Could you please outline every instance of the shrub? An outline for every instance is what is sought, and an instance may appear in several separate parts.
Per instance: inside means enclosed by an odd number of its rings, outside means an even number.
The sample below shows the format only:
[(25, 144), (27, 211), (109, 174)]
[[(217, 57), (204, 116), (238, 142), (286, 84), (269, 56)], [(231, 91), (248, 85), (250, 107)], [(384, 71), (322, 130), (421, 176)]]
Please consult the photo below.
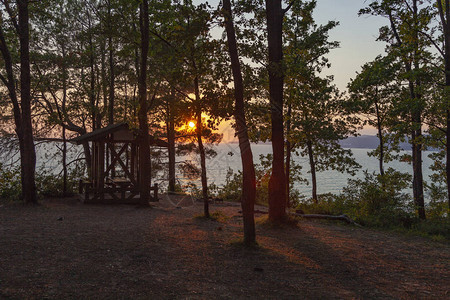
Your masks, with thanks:
[(7, 167), (0, 163), (0, 200), (8, 202), (18, 201), (21, 197), (21, 186), (20, 167)]

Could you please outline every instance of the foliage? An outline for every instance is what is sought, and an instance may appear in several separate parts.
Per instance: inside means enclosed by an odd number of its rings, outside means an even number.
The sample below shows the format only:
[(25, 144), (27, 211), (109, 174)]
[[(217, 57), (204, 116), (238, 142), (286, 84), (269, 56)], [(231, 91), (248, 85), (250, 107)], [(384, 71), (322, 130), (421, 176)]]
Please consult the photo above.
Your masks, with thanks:
[[(260, 156), (260, 164), (255, 164), (256, 182), (256, 204), (267, 206), (268, 204), (268, 186), (271, 170), (271, 154), (265, 156), (263, 155)], [(226, 201), (238, 202), (240, 199), (242, 187), (242, 174), (241, 170), (236, 173), (229, 169), (227, 173), (224, 186), (217, 189), (217, 196)], [(291, 168), (291, 176), (290, 178), (292, 182), (306, 182), (306, 180), (301, 177), (301, 165), (293, 164)], [(290, 202), (295, 203), (301, 197), (297, 190), (293, 189), (290, 196), (291, 197)]]
[(68, 173), (67, 184), (67, 190), (64, 194), (63, 185), (63, 177), (59, 174), (54, 174), (50, 171), (42, 169), (37, 171), (36, 178), (36, 183), (40, 197), (59, 197), (70, 196), (78, 193), (78, 185), (80, 178), (83, 178), (84, 172), (84, 167), (77, 167), (79, 168), (70, 169)]
[(413, 220), (413, 211), (410, 205), (410, 195), (402, 191), (409, 186), (410, 175), (401, 173), (392, 169), (388, 169), (384, 176), (368, 173), (367, 170), (364, 174), (364, 179), (349, 179), (348, 186), (344, 188), (341, 195), (335, 196), (330, 194), (322, 195), (318, 204), (314, 206), (311, 202), (301, 203), (298, 208), (308, 212), (320, 213), (336, 215), (339, 214), (347, 214), (356, 221), (364, 225), (379, 227), (388, 227), (402, 225), (410, 227)]
[(5, 166), (0, 162), (0, 202), (11, 202), (20, 200), (21, 196), (21, 189), (20, 170), (20, 166), (13, 167), (9, 167)]
[[(38, 189), (38, 197), (54, 197), (69, 196), (78, 192), (78, 181), (83, 175), (84, 171), (82, 167), (76, 168), (70, 170), (67, 182), (67, 191), (65, 196), (63, 192), (63, 179), (61, 174), (54, 174), (50, 171), (43, 168), (37, 170), (36, 177), (36, 185)], [(21, 190), (20, 167), (9, 167), (5, 166), (0, 163), (0, 201), (5, 202), (13, 202), (21, 200)]]

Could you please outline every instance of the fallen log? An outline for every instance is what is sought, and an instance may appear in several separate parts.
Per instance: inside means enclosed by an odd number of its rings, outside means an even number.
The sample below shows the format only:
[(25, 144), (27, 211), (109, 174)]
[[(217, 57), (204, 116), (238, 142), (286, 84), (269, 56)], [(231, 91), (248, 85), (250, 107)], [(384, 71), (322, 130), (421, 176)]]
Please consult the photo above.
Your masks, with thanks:
[(292, 215), (299, 216), (303, 218), (316, 219), (323, 219), (336, 220), (340, 220), (344, 221), (349, 224), (352, 224), (359, 227), (363, 227), (362, 226), (351, 219), (351, 218), (344, 214), (336, 216), (332, 215), (314, 214), (293, 213), (292, 213), (291, 212)]

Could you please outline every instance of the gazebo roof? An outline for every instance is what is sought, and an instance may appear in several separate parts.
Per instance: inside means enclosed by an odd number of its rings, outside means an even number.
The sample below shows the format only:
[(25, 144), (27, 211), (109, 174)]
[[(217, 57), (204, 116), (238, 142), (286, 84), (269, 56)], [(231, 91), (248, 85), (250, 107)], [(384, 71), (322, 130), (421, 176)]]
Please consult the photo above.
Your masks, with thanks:
[(97, 129), (93, 131), (80, 136), (73, 139), (71, 140), (79, 144), (83, 143), (81, 142), (90, 141), (95, 141), (103, 138), (112, 133), (123, 130), (129, 130), (128, 125), (129, 124), (123, 123), (119, 123), (117, 124), (112, 124), (107, 126), (103, 128)]
[[(127, 123), (119, 123), (117, 124), (112, 124), (105, 127), (93, 131), (72, 139), (73, 142), (80, 144), (87, 141), (97, 141), (102, 139), (106, 137), (111, 134), (116, 133), (126, 137), (127, 141), (130, 136), (134, 136), (132, 132), (130, 131)], [(168, 143), (166, 141), (150, 136), (150, 145), (154, 145), (160, 147), (168, 147)]]

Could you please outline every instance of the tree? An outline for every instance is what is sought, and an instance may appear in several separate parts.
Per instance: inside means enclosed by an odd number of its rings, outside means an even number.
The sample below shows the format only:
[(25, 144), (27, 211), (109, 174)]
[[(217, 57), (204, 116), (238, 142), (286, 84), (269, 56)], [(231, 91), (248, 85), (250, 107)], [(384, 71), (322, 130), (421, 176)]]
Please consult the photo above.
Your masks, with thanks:
[(440, 25), (442, 29), (443, 37), (443, 47), (439, 47), (436, 43), (434, 44), (438, 50), (442, 57), (444, 62), (445, 82), (443, 92), (443, 102), (446, 106), (445, 110), (446, 120), (445, 124), (446, 128), (445, 130), (446, 144), (446, 176), (447, 190), (448, 212), (450, 216), (450, 0), (436, 0), (439, 15)]
[(269, 220), (272, 222), (279, 222), (284, 220), (286, 216), (286, 179), (284, 165), (284, 148), (283, 93), (284, 75), (283, 62), (283, 47), (282, 38), (283, 20), (286, 10), (282, 9), (282, 0), (266, 0), (267, 42), (268, 40), (268, 62), (269, 84), (269, 93), (271, 116), (271, 137), (273, 154), (272, 171), (269, 182)]
[(423, 121), (423, 114), (426, 108), (425, 93), (426, 89), (425, 84), (427, 80), (427, 64), (430, 54), (426, 49), (429, 45), (430, 41), (418, 33), (423, 32), (428, 28), (431, 17), (429, 7), (420, 8), (417, 0), (406, 1), (386, 0), (372, 2), (369, 7), (360, 11), (361, 14), (370, 14), (387, 17), (390, 25), (381, 28), (379, 39), (388, 43), (388, 52), (399, 57), (403, 65), (404, 70), (402, 77), (407, 80), (409, 92), (409, 97), (405, 99), (404, 107), (407, 108), (407, 113), (405, 125), (397, 127), (397, 130), (409, 134), (412, 147), (413, 187), (414, 201), (420, 218), (425, 219), (423, 176), (422, 171), (422, 153), (424, 140), (422, 131)]
[(249, 141), (247, 124), (245, 119), (244, 98), (244, 88), (237, 46), (236, 37), (230, 0), (223, 0), (223, 11), (227, 36), (228, 49), (234, 82), (234, 86), (235, 106), (234, 111), (237, 135), (239, 140), (239, 143), (243, 173), (242, 187), (241, 204), (243, 213), (244, 227), (244, 243), (250, 245), (255, 243), (254, 207), (256, 194), (256, 187), (255, 170), (253, 162), (253, 156)]
[(378, 151), (379, 173), (383, 179), (385, 172), (384, 163), (387, 159), (385, 152), (387, 150), (387, 144), (385, 139), (386, 133), (390, 125), (395, 104), (395, 98), (401, 97), (401, 82), (397, 79), (400, 67), (399, 63), (395, 61), (395, 57), (388, 56), (384, 57), (379, 56), (373, 62), (367, 63), (362, 67), (362, 71), (349, 83), (348, 87), (351, 95), (352, 105), (352, 110), (359, 114), (367, 118), (366, 122), (377, 129), (377, 134), (379, 141)]
[(143, 205), (147, 205), (150, 197), (151, 165), (150, 156), (149, 131), (148, 119), (147, 112), (148, 114), (147, 91), (147, 64), (149, 45), (149, 20), (148, 1), (144, 0), (139, 4), (140, 19), (139, 17), (140, 22), (141, 44), (140, 43), (141, 50), (139, 84), (139, 110), (138, 114), (139, 126), (139, 166), (141, 175), (139, 179), (140, 190), (140, 199)]
[[(35, 174), (36, 156), (33, 137), (33, 131), (31, 119), (31, 83), (30, 60), (30, 54), (29, 45), (30, 41), (29, 28), (29, 0), (18, 0), (15, 9), (17, 9), (18, 21), (15, 10), (10, 1), (3, 1), (4, 7), (17, 37), (18, 37), (20, 48), (20, 102), (16, 91), (15, 76), (13, 69), (14, 62), (11, 53), (12, 44), (8, 44), (6, 30), (8, 30), (6, 22), (2, 19), (3, 12), (0, 12), (0, 51), (2, 55), (6, 73), (6, 78), (2, 73), (0, 78), (7, 88), (13, 107), (14, 118), (17, 136), (19, 141), (21, 169), (22, 196), (25, 203), (37, 204), (37, 191), (35, 181)], [(14, 41), (9, 42), (14, 44)]]
[[(286, 110), (286, 168), (287, 184), (289, 185), (291, 175), (291, 152), (299, 151), (301, 155), (309, 158), (312, 187), (312, 199), (317, 203), (317, 177), (316, 172), (328, 169), (335, 169), (353, 174), (358, 165), (351, 157), (351, 152), (342, 148), (339, 144), (339, 140), (355, 134), (355, 119), (350, 117), (350, 113), (346, 108), (346, 102), (332, 83), (332, 77), (321, 78), (319, 76), (323, 69), (331, 65), (325, 55), (340, 44), (329, 40), (329, 31), (339, 24), (333, 21), (321, 26), (316, 25), (313, 16), (313, 12), (316, 6), (316, 1), (305, 2), (297, 1), (291, 7), (291, 13), (284, 23), (284, 28), (286, 79), (285, 90)], [(289, 196), (289, 186), (286, 187)]]

